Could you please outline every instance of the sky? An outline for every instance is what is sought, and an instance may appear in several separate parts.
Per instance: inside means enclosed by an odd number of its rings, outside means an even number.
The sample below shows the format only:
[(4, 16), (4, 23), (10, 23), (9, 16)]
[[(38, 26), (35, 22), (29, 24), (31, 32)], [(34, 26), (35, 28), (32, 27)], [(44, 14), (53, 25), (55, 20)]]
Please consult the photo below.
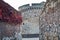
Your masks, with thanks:
[(26, 4), (37, 3), (41, 3), (39, 2), (45, 1), (46, 3), (46, 0), (3, 0), (6, 2), (16, 9), (17, 11), (18, 9), (18, 7)]

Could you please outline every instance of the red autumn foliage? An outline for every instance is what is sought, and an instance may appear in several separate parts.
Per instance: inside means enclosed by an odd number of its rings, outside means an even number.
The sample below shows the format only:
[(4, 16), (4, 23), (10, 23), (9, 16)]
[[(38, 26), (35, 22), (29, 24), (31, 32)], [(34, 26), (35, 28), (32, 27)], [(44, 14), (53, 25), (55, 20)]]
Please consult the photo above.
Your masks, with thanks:
[(22, 16), (18, 14), (20, 13), (19, 12), (9, 5), (3, 1), (1, 0), (0, 3), (0, 21), (9, 23), (10, 24), (21, 24), (22, 20)]

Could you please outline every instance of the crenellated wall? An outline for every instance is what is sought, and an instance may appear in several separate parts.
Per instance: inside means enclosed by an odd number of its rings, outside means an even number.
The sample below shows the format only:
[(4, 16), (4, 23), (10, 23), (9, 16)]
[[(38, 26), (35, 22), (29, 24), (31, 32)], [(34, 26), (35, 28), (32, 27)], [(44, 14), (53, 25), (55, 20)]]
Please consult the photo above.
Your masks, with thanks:
[(32, 3), (30, 7), (30, 4), (27, 4), (19, 7), (19, 11), (23, 12), (26, 11), (36, 9), (40, 9), (44, 6), (45, 2), (41, 2), (43, 3)]

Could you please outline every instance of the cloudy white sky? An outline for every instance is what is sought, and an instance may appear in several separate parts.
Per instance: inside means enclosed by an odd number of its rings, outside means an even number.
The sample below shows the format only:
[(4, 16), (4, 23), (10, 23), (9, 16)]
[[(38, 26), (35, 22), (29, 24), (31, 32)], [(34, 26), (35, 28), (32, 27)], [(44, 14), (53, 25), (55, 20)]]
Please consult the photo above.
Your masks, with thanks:
[(43, 1), (47, 1), (45, 0), (3, 0), (6, 2), (16, 9), (18, 10), (18, 7), (23, 5), (26, 4), (37, 3), (39, 3)]

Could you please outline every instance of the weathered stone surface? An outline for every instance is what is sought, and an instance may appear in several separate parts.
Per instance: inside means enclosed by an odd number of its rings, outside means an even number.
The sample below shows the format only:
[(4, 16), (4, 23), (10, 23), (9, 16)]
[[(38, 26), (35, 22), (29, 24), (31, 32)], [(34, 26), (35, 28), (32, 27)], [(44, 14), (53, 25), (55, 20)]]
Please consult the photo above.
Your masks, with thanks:
[[(47, 2), (45, 6), (45, 9), (43, 9), (43, 11), (42, 11), (42, 15), (40, 16), (40, 28), (43, 35), (42, 36), (44, 37), (42, 39), (44, 39), (44, 40), (49, 40), (50, 39), (50, 40), (53, 40), (54, 39), (54, 40), (58, 40), (58, 35), (60, 35), (60, 34), (57, 33), (60, 33), (60, 32), (58, 32), (59, 30), (58, 30), (59, 29), (59, 24), (60, 24), (60, 7), (59, 6), (60, 4), (58, 3), (58, 0), (50, 0), (49, 1), (47, 0)], [(49, 38), (49, 37), (51, 37)], [(54, 38), (54, 37), (56, 37)], [(59, 5), (58, 4), (59, 4)], [(58, 5), (58, 6), (57, 5)], [(44, 36), (45, 35), (45, 36)], [(46, 37), (46, 38), (45, 37)], [(48, 37), (48, 38), (47, 37)], [(52, 37), (52, 38), (51, 38)], [(52, 39), (53, 38), (53, 39)]]

